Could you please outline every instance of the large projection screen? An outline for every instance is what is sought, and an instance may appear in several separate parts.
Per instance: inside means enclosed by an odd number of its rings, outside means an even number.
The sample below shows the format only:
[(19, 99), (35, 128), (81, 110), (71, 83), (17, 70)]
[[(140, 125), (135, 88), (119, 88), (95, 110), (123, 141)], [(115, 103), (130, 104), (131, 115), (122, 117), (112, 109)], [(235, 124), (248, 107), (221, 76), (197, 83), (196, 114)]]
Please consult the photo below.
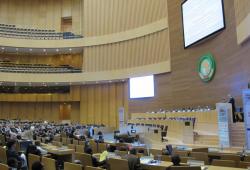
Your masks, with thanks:
[(221, 30), (225, 28), (224, 9), (223, 0), (187, 0), (182, 3), (182, 17), (183, 25), (184, 43), (184, 47), (186, 48)]
[(138, 77), (130, 78), (129, 81), (129, 90), (130, 98), (132, 99), (137, 98), (141, 98), (154, 97), (154, 76), (152, 75), (150, 76)]

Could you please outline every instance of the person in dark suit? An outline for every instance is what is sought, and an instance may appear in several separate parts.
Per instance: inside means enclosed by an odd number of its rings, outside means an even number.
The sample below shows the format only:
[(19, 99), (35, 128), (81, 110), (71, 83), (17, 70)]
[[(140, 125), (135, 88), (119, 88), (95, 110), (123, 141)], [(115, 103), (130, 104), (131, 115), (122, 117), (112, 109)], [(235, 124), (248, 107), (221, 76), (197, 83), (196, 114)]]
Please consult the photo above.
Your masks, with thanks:
[(105, 167), (106, 161), (105, 160), (100, 162), (97, 160), (98, 159), (93, 156), (91, 155), (93, 155), (93, 151), (92, 151), (91, 147), (89, 147), (85, 149), (85, 153), (90, 154), (92, 159), (92, 163), (94, 167), (99, 167), (100, 166)]
[(13, 158), (16, 159), (16, 160), (21, 162), (22, 160), (21, 156), (17, 153), (16, 148), (16, 141), (14, 140), (10, 140), (7, 144), (7, 158), (10, 159), (12, 158), (13, 160)]
[(132, 148), (129, 153), (129, 154), (124, 156), (123, 158), (128, 160), (129, 170), (139, 170), (140, 168), (140, 159), (136, 156), (137, 152), (135, 148)]
[(235, 110), (236, 112), (235, 100), (231, 94), (228, 94), (228, 99), (229, 97), (228, 102), (229, 103), (231, 103), (232, 107), (232, 112), (233, 122), (236, 122), (236, 117)]
[(180, 164), (181, 160), (179, 155), (174, 155), (171, 157), (171, 161), (173, 164), (173, 166), (180, 166)]
[(44, 166), (43, 165), (40, 161), (37, 161), (33, 163), (32, 166), (32, 170), (44, 170)]

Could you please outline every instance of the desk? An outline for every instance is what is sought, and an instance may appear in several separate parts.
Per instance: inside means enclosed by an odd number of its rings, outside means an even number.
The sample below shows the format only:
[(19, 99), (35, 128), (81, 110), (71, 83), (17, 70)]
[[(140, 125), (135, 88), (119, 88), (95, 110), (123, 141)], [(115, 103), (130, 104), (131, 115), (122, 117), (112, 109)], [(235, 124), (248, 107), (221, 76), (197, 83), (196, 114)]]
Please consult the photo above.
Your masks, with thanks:
[(213, 166), (209, 166), (207, 170), (247, 170), (242, 168), (237, 168), (225, 167)]
[(159, 161), (161, 162), (151, 164), (149, 163), (141, 163), (141, 167), (142, 169), (146, 169), (147, 170), (147, 169), (152, 170), (156, 169), (157, 170), (167, 170), (165, 169), (173, 165), (172, 162)]
[(73, 149), (69, 149), (66, 147), (60, 147), (52, 145), (44, 144), (43, 143), (41, 147), (46, 150), (49, 152), (47, 153), (49, 153), (61, 160), (66, 161), (70, 161), (71, 163), (72, 159), (72, 155), (74, 152), (74, 150)]

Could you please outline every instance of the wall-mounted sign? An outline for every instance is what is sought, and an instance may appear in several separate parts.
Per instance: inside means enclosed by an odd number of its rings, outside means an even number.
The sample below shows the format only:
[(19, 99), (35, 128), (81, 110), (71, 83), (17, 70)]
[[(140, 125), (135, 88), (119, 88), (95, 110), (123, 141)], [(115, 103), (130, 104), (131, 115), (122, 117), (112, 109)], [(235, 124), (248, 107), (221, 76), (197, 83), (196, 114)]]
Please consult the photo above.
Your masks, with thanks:
[(218, 127), (219, 143), (222, 148), (224, 147), (226, 148), (230, 147), (231, 142), (230, 141), (230, 125), (232, 118), (231, 120), (232, 110), (232, 105), (229, 103), (218, 103), (216, 104), (216, 108), (218, 115)]
[(201, 56), (198, 63), (198, 71), (199, 75), (202, 80), (202, 81), (207, 82), (209, 82), (213, 77), (215, 73), (216, 67), (216, 63), (214, 57), (213, 58), (212, 54), (208, 53), (208, 54)]

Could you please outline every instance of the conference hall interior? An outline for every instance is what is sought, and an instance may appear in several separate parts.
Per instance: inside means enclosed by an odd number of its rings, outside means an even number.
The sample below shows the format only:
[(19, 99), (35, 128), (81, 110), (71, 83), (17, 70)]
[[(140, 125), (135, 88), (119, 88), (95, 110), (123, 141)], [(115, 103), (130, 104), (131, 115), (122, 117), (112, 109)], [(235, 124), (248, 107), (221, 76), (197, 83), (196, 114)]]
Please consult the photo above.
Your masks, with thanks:
[(0, 0), (0, 170), (239, 170), (250, 169), (250, 0)]

